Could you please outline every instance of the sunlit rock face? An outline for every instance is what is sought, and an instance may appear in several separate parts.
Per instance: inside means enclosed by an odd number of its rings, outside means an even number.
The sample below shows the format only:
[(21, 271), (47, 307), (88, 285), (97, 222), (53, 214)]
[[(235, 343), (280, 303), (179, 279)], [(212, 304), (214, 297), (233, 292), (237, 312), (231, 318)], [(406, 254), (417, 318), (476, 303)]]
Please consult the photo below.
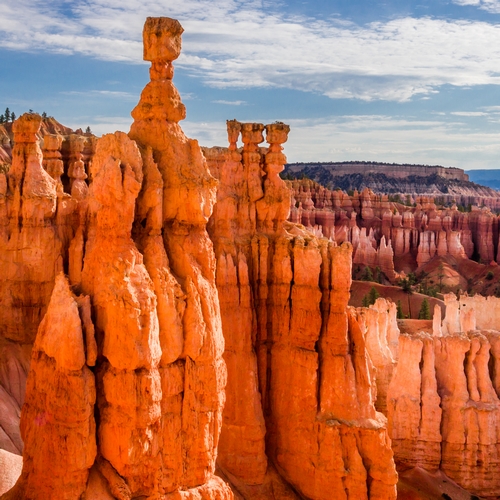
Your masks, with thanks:
[[(2, 385), (8, 386), (13, 408), (10, 422), (15, 423), (22, 400), (21, 441), (15, 431), (1, 437), (17, 454), (23, 450), (23, 469), (17, 484), (4, 498), (26, 499), (133, 498), (234, 498), (230, 488), (214, 474), (226, 380), (226, 367), (222, 356), (224, 345), (215, 276), (215, 255), (205, 227), (215, 201), (216, 181), (210, 174), (197, 142), (185, 137), (178, 123), (186, 114), (172, 80), (172, 62), (180, 53), (182, 26), (169, 18), (148, 18), (144, 29), (145, 59), (152, 61), (151, 79), (133, 113), (135, 120), (129, 136), (121, 131), (103, 136), (86, 149), (87, 139), (74, 134), (65, 142), (58, 134), (44, 137), (44, 156), (36, 141), (42, 118), (28, 113), (14, 123), (13, 165), (3, 183), (2, 205), (4, 214), (0, 256), (12, 270), (0, 285), (0, 293), (11, 298), (13, 290), (21, 298), (7, 303), (2, 324), (2, 356), (8, 356), (9, 372), (2, 372)], [(42, 307), (29, 316), (30, 324), (17, 323), (11, 317), (38, 300)], [(16, 345), (34, 342), (25, 396), (25, 354)]]
[[(224, 355), (228, 368), (228, 382), (218, 462), (222, 470), (248, 498), (299, 498), (293, 491), (308, 498), (395, 498), (396, 475), (384, 416), (375, 410), (370, 361), (361, 327), (347, 306), (351, 281), (352, 246), (348, 244), (340, 246), (317, 237), (298, 226), (287, 222), (290, 193), (278, 175), (286, 160), (280, 148), (287, 138), (288, 127), (283, 124), (240, 123), (234, 120), (228, 122), (229, 148), (203, 149), (211, 171), (220, 181), (214, 212), (208, 226), (217, 258), (217, 278), (226, 348)], [(236, 147), (239, 134), (244, 147)], [(265, 138), (269, 147), (259, 146)]]

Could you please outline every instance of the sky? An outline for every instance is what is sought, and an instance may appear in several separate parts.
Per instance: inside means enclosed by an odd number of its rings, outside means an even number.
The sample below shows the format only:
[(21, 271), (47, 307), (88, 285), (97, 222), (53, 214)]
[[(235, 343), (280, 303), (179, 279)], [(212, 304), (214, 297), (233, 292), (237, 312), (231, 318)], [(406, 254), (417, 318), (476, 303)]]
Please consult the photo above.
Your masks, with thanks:
[(175, 63), (174, 81), (187, 108), (187, 118), (181, 124), (188, 136), (198, 139), (202, 146), (227, 146), (226, 119), (265, 123), (283, 121), (292, 127), (285, 147), (289, 162), (358, 160), (452, 166), (467, 169), (500, 169), (500, 0), (152, 0), (2, 0), (0, 4), (0, 112), (7, 107), (18, 115), (29, 110), (45, 112), (71, 128), (89, 127), (98, 135), (119, 130), (128, 132), (131, 122), (130, 114), (148, 80), (148, 64), (142, 60), (142, 29), (146, 16), (166, 16), (178, 19), (184, 28), (182, 54)]

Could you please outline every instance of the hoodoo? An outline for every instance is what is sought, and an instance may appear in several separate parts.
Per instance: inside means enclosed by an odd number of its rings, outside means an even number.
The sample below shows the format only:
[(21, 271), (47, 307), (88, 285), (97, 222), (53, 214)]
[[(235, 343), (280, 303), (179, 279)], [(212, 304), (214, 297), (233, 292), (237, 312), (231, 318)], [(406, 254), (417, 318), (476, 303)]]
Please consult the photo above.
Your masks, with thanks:
[[(72, 183), (65, 185), (45, 172), (36, 138), (42, 120), (36, 115), (25, 114), (15, 124), (14, 160), (4, 185), (3, 260), (12, 260), (13, 278), (3, 284), (4, 294), (18, 293), (19, 300), (4, 302), (3, 337), (18, 342), (35, 342), (21, 421), (24, 467), (18, 483), (4, 498), (12, 499), (147, 498), (233, 498), (230, 488), (214, 474), (227, 371), (222, 356), (224, 345), (215, 279), (215, 255), (205, 227), (215, 201), (216, 181), (210, 174), (197, 142), (186, 138), (177, 122), (185, 117), (185, 109), (172, 82), (172, 62), (180, 53), (182, 27), (175, 19), (149, 18), (144, 29), (145, 59), (152, 61), (151, 79), (133, 113), (135, 120), (129, 136), (121, 132), (105, 135), (93, 145), (93, 154), (83, 162), (84, 138), (65, 141), (77, 145), (78, 157), (64, 165), (57, 152), (67, 144), (60, 140), (46, 139), (47, 169), (54, 175), (66, 174)], [(16, 323), (15, 316), (26, 317), (25, 305), (46, 290), (50, 300), (48, 307)], [(23, 245), (30, 251), (15, 251), (22, 241), (36, 241), (38, 245)], [(70, 281), (58, 272), (68, 269)], [(23, 283), (39, 283), (44, 286), (28, 287)], [(87, 189), (85, 178), (93, 179)], [(37, 299), (48, 304), (44, 295)]]

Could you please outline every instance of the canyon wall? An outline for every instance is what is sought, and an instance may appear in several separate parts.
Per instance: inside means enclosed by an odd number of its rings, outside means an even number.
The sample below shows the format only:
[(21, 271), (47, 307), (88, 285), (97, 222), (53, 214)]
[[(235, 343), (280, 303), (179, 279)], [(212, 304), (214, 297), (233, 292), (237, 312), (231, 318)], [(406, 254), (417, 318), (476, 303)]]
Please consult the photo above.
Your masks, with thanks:
[(461, 169), (448, 167), (401, 164), (388, 164), (372, 162), (347, 162), (343, 163), (300, 163), (286, 165), (285, 178), (292, 179), (310, 179), (330, 189), (340, 189), (346, 192), (355, 191), (361, 192), (368, 189), (378, 194), (388, 194), (405, 198), (409, 195), (432, 197), (444, 204), (456, 203), (466, 207), (469, 204), (480, 206), (486, 206), (496, 211), (500, 210), (500, 195), (498, 191), (487, 186), (470, 182), (467, 174)]
[(310, 180), (287, 181), (293, 193), (289, 220), (302, 224), (317, 234), (334, 240), (339, 244), (345, 241), (351, 242), (354, 248), (353, 263), (374, 267), (379, 266), (389, 281), (394, 282), (401, 271), (409, 272), (421, 269), (435, 257), (451, 257), (453, 265), (462, 263), (464, 270), (460, 285), (466, 288), (468, 279), (483, 269), (464, 264), (472, 259), (484, 265), (500, 262), (498, 252), (499, 246), (500, 218), (487, 208), (472, 207), (470, 212), (460, 211), (456, 205), (446, 208), (439, 208), (433, 198), (416, 196), (403, 202), (385, 195), (378, 195), (367, 189), (349, 195), (339, 190), (331, 191)]
[(371, 162), (359, 162), (353, 161), (351, 162), (304, 163), (295, 163), (286, 165), (286, 171), (298, 174), (313, 172), (314, 169), (321, 170), (326, 170), (331, 176), (340, 177), (345, 175), (358, 174), (364, 175), (369, 174), (383, 173), (389, 177), (397, 179), (405, 179), (411, 176), (426, 178), (437, 175), (445, 179), (461, 181), (469, 181), (469, 176), (461, 168), (423, 165), (399, 164), (394, 164)]

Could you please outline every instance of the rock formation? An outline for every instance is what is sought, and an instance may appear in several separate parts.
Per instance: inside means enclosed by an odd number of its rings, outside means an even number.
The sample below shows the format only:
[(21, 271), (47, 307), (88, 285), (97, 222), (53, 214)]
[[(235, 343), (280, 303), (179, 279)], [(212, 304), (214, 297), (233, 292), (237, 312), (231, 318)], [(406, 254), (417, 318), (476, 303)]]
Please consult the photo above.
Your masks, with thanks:
[(309, 181), (286, 183), (278, 177), (287, 160), (282, 150), (290, 128), (279, 121), (268, 125), (227, 121), (229, 148), (202, 148), (178, 126), (186, 111), (172, 82), (174, 60), (180, 55), (182, 26), (170, 18), (148, 18), (144, 30), (144, 59), (151, 62), (150, 80), (132, 114), (134, 121), (129, 134), (118, 132), (98, 138), (47, 125), (37, 114), (27, 113), (0, 132), (10, 167), (0, 174), (0, 258), (4, 271), (0, 281), (0, 466), (1, 500), (67, 499), (258, 500), (396, 499), (396, 465), (425, 469), (430, 477), (449, 477), (473, 494), (492, 498), (499, 493), (500, 379), (500, 298), (446, 294), (444, 321), (438, 304), (432, 321), (396, 320), (396, 304), (381, 298), (368, 308), (349, 308), (352, 264), (378, 266), (389, 280), (396, 280), (400, 261), (427, 268), (437, 257), (470, 267), (470, 256), (493, 261), (499, 237), (498, 218), (487, 209), (463, 213), (455, 207), (440, 210), (432, 198), (420, 197), (411, 208), (367, 190), (352, 194), (324, 189)]
[(94, 462), (97, 450), (95, 430), (94, 407), (96, 396), (94, 376), (87, 364), (81, 320), (76, 299), (71, 292), (66, 278), (61, 274), (57, 278), (47, 312), (40, 325), (33, 350), (26, 391), (26, 399), (21, 416), (21, 432), (25, 445), (23, 455), (23, 471), (14, 489), (7, 493), (6, 498), (19, 499), (44, 498), (48, 500), (59, 498), (68, 500), (81, 497), (85, 492), (90, 468)]
[(439, 198), (443, 203), (455, 202), (466, 206), (470, 204), (479, 206), (484, 205), (496, 211), (500, 208), (500, 194), (490, 187), (469, 182), (469, 176), (462, 169), (450, 167), (404, 164), (391, 164), (372, 162), (353, 162), (303, 163), (287, 164), (286, 169), (287, 176), (297, 178), (305, 177), (329, 187), (336, 187), (346, 191), (355, 190), (359, 192), (369, 189), (380, 194), (400, 195), (404, 198), (419, 195)]
[[(4, 243), (0, 253), (8, 271), (0, 285), (4, 306), (1, 319), (3, 343), (34, 343), (21, 422), (24, 464), (20, 479), (5, 499), (102, 498), (130, 499), (139, 497), (232, 499), (231, 489), (214, 474), (227, 371), (222, 356), (224, 345), (215, 279), (215, 257), (205, 227), (215, 201), (216, 180), (211, 176), (197, 142), (186, 138), (177, 122), (184, 117), (184, 108), (172, 81), (172, 61), (179, 56), (182, 28), (178, 22), (167, 18), (148, 18), (144, 29), (145, 59), (152, 61), (151, 79), (133, 113), (135, 120), (129, 136), (121, 132), (105, 135), (95, 143), (75, 133), (66, 139), (46, 135), (44, 160), (36, 138), (42, 122), (38, 115), (26, 114), (14, 123), (13, 164), (3, 182)], [(18, 405), (22, 403), (22, 390), (16, 386), (15, 361), (9, 358), (10, 372), (1, 379)], [(1, 437), (19, 453), (22, 446), (13, 431)], [(60, 272), (68, 272), (70, 283)]]
[[(351, 242), (354, 248), (353, 263), (362, 266), (379, 267), (388, 282), (396, 283), (402, 272), (429, 273), (436, 284), (438, 279), (448, 290), (456, 290), (458, 286), (467, 286), (467, 281), (477, 283), (485, 276), (500, 254), (498, 242), (500, 230), (500, 218), (485, 207), (472, 206), (470, 212), (461, 212), (455, 204), (448, 208), (438, 208), (433, 197), (417, 196), (412, 206), (399, 199), (385, 195), (378, 195), (367, 189), (360, 192), (355, 191), (351, 196), (339, 190), (331, 191), (310, 180), (286, 181), (293, 192), (289, 220), (304, 225), (311, 231), (335, 241), (339, 244), (345, 241)], [(483, 286), (476, 290), (482, 293), (500, 293), (500, 289)], [(441, 277), (436, 276), (443, 273), (436, 270), (439, 264), (450, 267)], [(481, 264), (476, 265), (471, 259)]]
[[(281, 485), (272, 472), (275, 466), (282, 478), (300, 494), (308, 498), (394, 498), (396, 477), (383, 416), (375, 411), (369, 358), (363, 334), (352, 312), (347, 310), (350, 284), (351, 246), (320, 240), (286, 221), (290, 195), (278, 175), (285, 161), (279, 145), (285, 142), (288, 128), (282, 124), (262, 125), (228, 121), (229, 148), (204, 149), (211, 170), (220, 182), (216, 205), (209, 227), (217, 258), (217, 279), (226, 344), (225, 358), (228, 366), (228, 382), (218, 462), (223, 471), (248, 498), (282, 498), (271, 493)], [(241, 130), (244, 147), (239, 151), (235, 144)], [(257, 147), (263, 140), (264, 129), (269, 148)]]
[(493, 307), (474, 309), (484, 298), (466, 297), (457, 298), (451, 294), (446, 297), (446, 317), (442, 323), (434, 321), (433, 333), (403, 334), (399, 337), (399, 361), (390, 384), (387, 397), (389, 426), (396, 461), (409, 466), (419, 466), (433, 473), (439, 468), (457, 483), (471, 493), (481, 497), (496, 498), (500, 489), (500, 481), (497, 473), (500, 453), (499, 424), (500, 412), (498, 377), (498, 349), (500, 334), (498, 330), (483, 329), (485, 324), (490, 325), (495, 313), (485, 314), (485, 318), (476, 323), (474, 311), (494, 311), (500, 300), (492, 297), (487, 299)]

